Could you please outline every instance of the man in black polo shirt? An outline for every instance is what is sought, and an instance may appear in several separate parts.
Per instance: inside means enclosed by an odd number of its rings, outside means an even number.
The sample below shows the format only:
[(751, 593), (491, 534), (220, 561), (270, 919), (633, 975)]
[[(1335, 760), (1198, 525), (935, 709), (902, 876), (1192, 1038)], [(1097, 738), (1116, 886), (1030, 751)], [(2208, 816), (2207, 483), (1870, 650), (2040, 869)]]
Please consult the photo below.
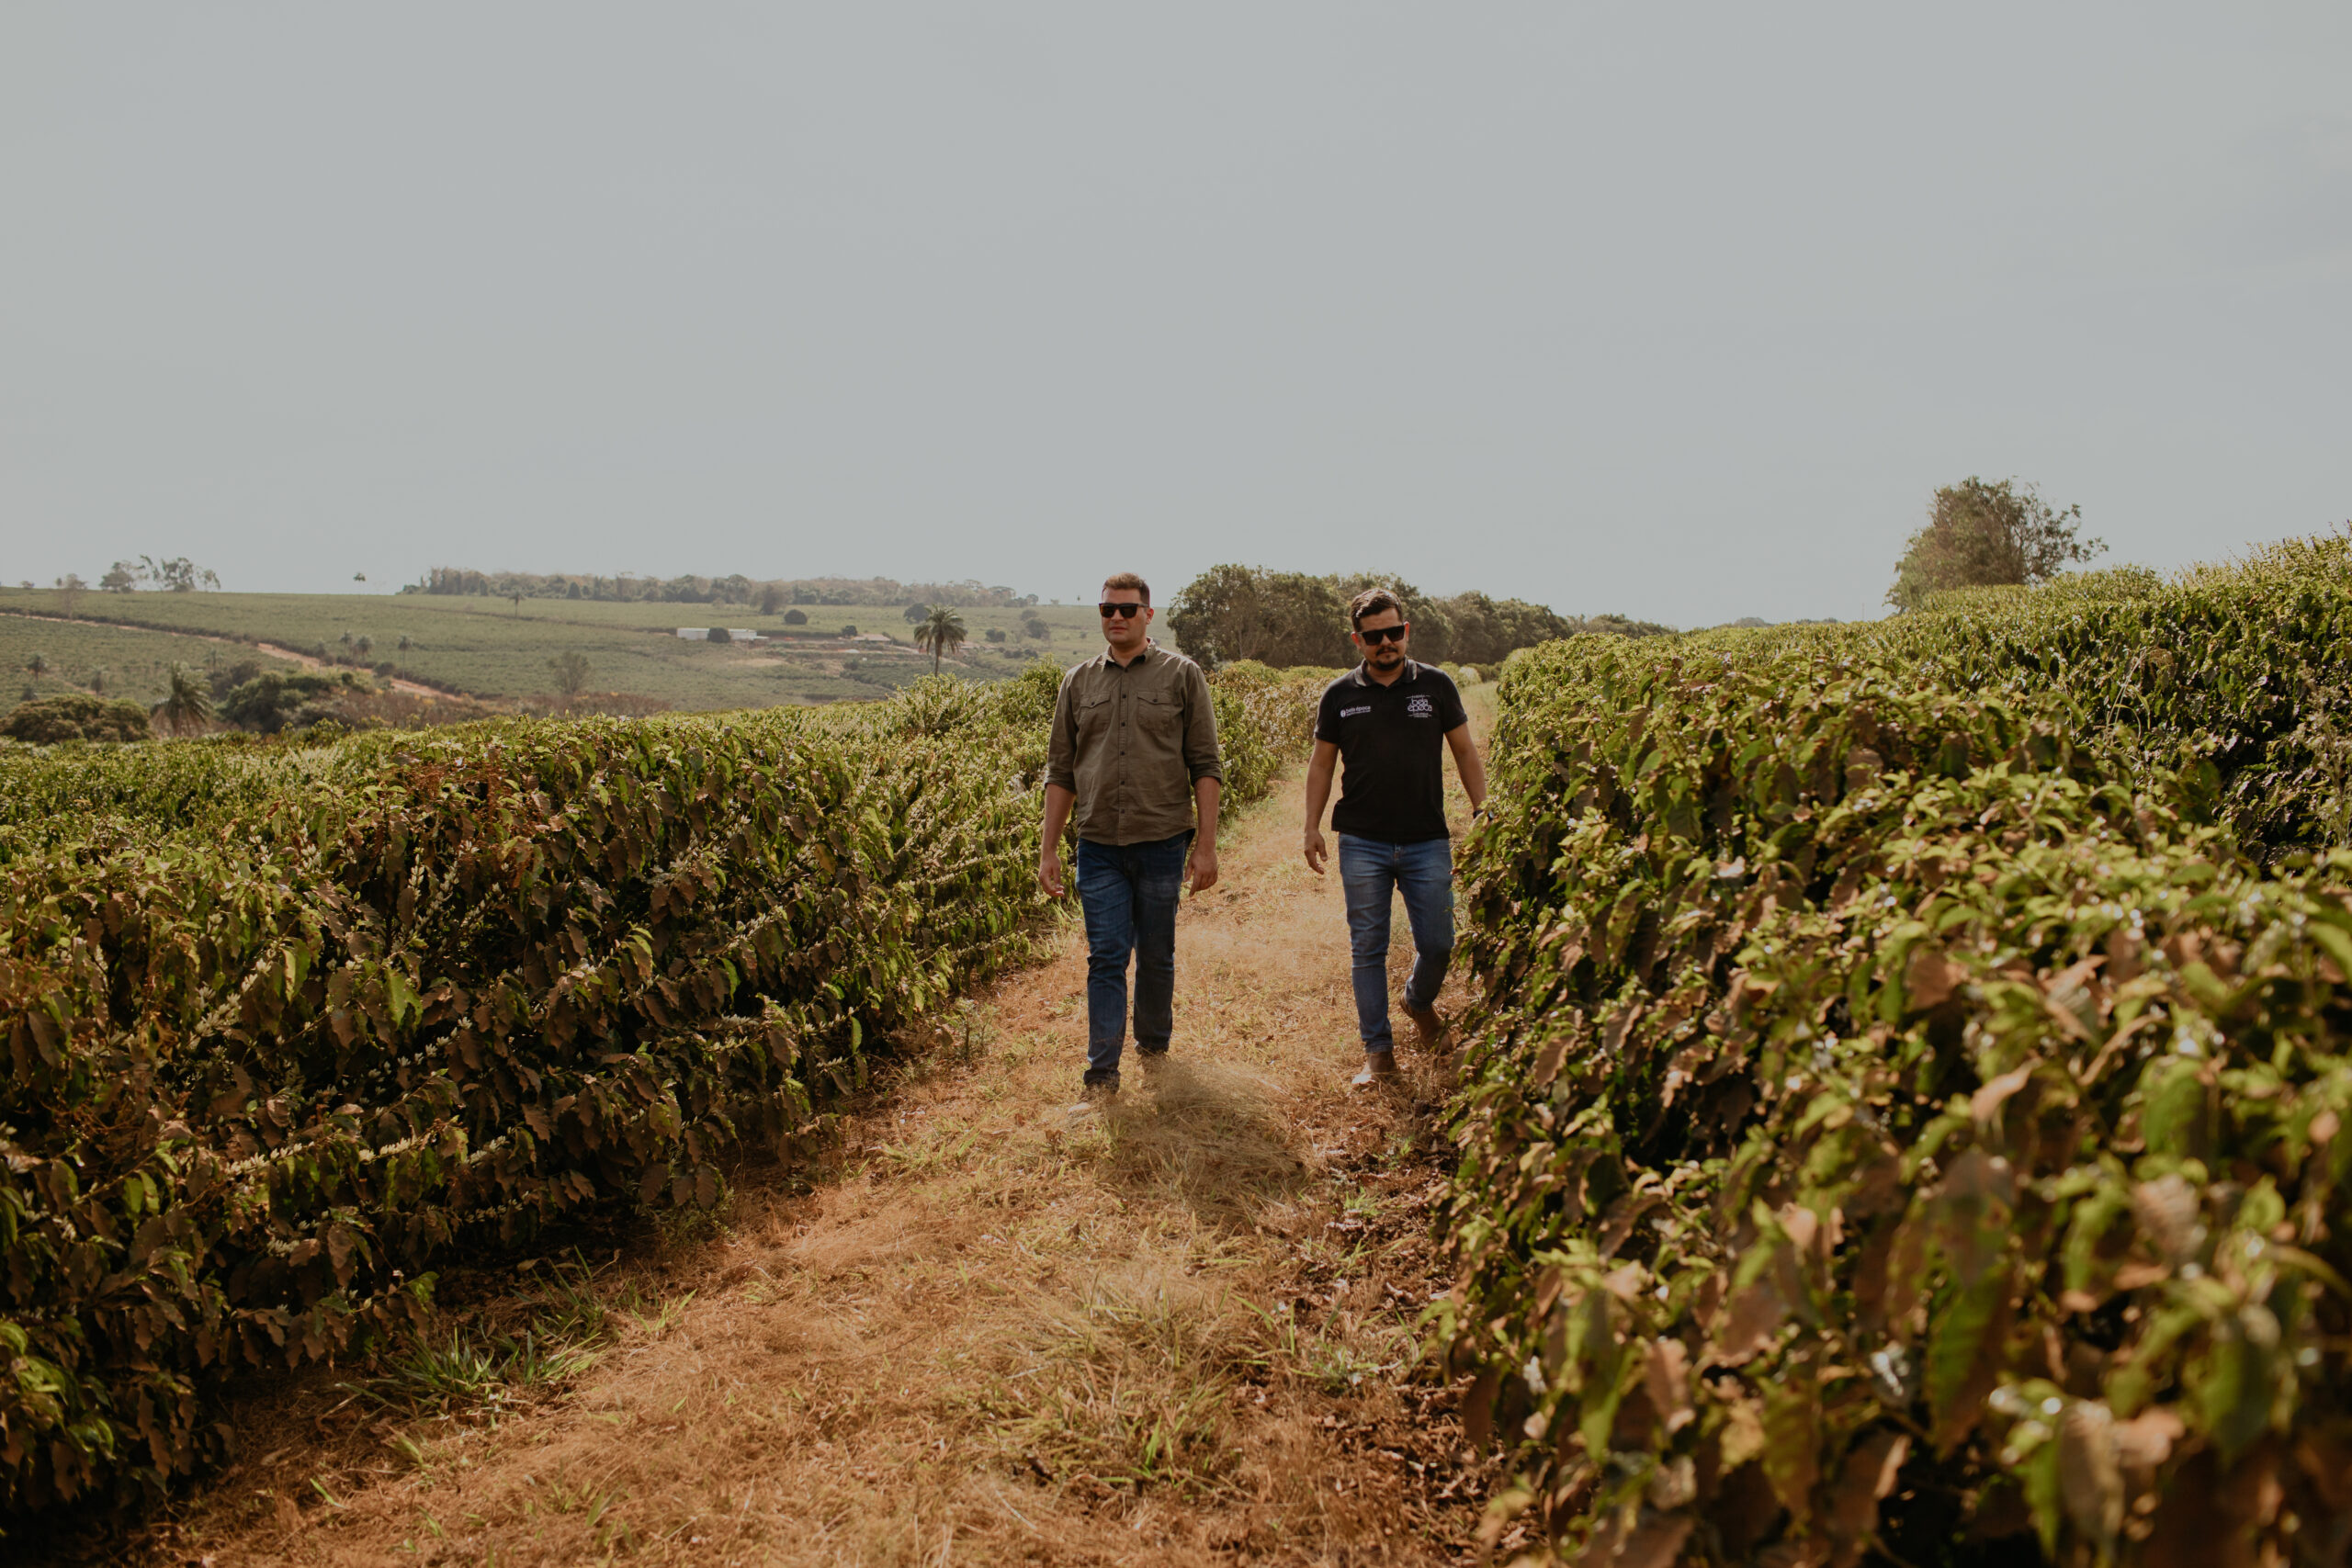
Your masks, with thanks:
[(1363, 656), (1360, 666), (1332, 682), (1322, 696), (1306, 791), (1305, 859), (1318, 875), (1329, 854), (1320, 829), (1337, 759), (1345, 758), (1342, 798), (1332, 816), (1351, 939), (1353, 991), (1366, 1060), (1354, 1084), (1367, 1087), (1396, 1072), (1387, 1004), (1386, 964), (1393, 894), (1403, 894), (1417, 955), (1403, 1002), (1424, 1044), (1434, 1045), (1442, 1029), (1433, 1005), (1446, 972), (1453, 940), (1451, 842), (1444, 815), (1442, 752), (1449, 747), (1475, 811), (1483, 812), (1487, 783), (1458, 692), (1443, 671), (1408, 658), (1408, 625), (1392, 591), (1374, 587), (1351, 603), (1351, 638)]

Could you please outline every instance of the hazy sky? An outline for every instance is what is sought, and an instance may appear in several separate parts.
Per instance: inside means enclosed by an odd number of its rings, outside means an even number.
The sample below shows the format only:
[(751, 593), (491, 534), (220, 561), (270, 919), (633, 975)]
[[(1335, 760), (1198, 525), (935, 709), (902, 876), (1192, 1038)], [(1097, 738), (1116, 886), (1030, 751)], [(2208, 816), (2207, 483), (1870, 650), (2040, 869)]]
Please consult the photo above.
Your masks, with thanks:
[(115, 556), (188, 554), (240, 589), (387, 588), (432, 564), (555, 570), (975, 578), (1068, 599), (1132, 565), (1167, 593), (1211, 562), (1393, 570), (1436, 591), (1471, 587), (1692, 625), (1740, 616), (1871, 615), (1933, 488), (1972, 473), (2033, 479), (2128, 558), (2167, 567), (2352, 517), (2352, 6), (2315, 3), (1898, 6), (1193, 4), (106, 6), (0, 0), (0, 580), (97, 574)]

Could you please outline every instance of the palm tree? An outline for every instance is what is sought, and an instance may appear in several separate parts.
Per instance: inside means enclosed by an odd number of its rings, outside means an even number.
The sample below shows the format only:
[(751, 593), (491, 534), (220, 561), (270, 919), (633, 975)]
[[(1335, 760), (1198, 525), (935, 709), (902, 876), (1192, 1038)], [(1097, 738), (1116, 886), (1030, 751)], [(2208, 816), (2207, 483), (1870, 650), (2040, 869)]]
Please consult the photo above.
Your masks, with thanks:
[(201, 726), (211, 718), (213, 709), (210, 695), (205, 684), (185, 665), (174, 662), (168, 673), (168, 694), (158, 711), (175, 735)]
[(938, 673), (942, 656), (954, 654), (967, 638), (967, 626), (954, 607), (942, 604), (932, 606), (914, 630), (914, 639), (918, 647), (928, 649), (934, 656), (934, 674)]

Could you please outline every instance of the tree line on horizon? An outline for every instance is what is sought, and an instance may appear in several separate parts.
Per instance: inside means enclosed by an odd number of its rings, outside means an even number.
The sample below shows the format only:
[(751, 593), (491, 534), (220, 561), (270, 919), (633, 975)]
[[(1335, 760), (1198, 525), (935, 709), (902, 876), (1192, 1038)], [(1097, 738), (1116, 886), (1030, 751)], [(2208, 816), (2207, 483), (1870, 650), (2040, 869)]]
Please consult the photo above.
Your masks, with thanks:
[(1354, 595), (1376, 585), (1394, 592), (1412, 629), (1412, 652), (1426, 661), (1481, 665), (1498, 663), (1517, 649), (1587, 631), (1638, 637), (1669, 634), (1674, 627), (1618, 615), (1565, 616), (1544, 605), (1473, 591), (1442, 597), (1430, 595), (1402, 578), (1370, 572), (1320, 575), (1227, 564), (1212, 567), (1182, 589), (1167, 607), (1167, 623), (1180, 650), (1210, 669), (1247, 659), (1278, 668), (1306, 666), (1342, 668), (1356, 662), (1347, 606)]
[(968, 607), (1019, 607), (1036, 604), (1036, 594), (1018, 594), (1010, 586), (983, 584), (974, 580), (947, 582), (904, 582), (883, 577), (755, 580), (740, 573), (718, 577), (685, 574), (667, 579), (627, 573), (612, 575), (565, 573), (488, 572), (452, 567), (431, 567), (414, 582), (401, 586), (401, 593), (516, 599), (555, 599), (746, 605), (772, 615), (789, 607), (927, 605), (948, 602)]

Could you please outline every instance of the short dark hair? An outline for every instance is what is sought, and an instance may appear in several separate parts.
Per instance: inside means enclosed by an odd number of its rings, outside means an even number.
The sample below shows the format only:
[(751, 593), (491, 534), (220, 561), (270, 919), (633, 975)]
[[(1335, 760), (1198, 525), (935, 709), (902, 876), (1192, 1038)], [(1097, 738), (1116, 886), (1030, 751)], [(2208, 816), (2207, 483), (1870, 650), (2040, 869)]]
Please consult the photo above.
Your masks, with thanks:
[(1151, 601), (1150, 591), (1147, 581), (1137, 573), (1122, 571), (1114, 573), (1106, 578), (1102, 586), (1103, 591), (1117, 590), (1130, 590), (1137, 592), (1143, 604), (1149, 607)]
[(1396, 612), (1401, 620), (1406, 618), (1402, 605), (1393, 591), (1384, 586), (1374, 586), (1356, 595), (1350, 604), (1351, 629), (1360, 627), (1363, 619), (1371, 615), (1385, 612)]

